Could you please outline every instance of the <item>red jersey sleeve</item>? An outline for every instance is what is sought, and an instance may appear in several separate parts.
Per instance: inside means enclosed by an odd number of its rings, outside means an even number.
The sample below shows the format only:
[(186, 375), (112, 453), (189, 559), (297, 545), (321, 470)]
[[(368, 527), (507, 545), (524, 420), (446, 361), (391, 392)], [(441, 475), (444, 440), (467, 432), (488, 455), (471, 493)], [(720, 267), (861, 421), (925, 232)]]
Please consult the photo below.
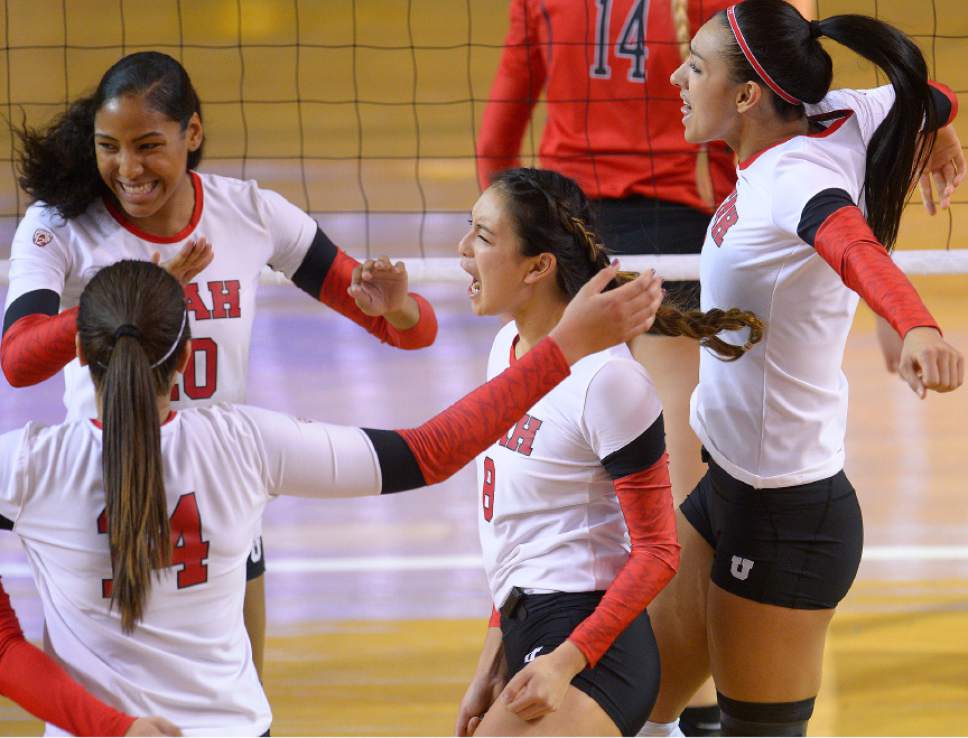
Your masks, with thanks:
[(594, 612), (574, 629), (569, 638), (585, 656), (590, 667), (594, 667), (615, 640), (669, 582), (678, 568), (679, 554), (668, 464), (668, 454), (664, 452), (654, 464), (646, 469), (615, 479), (613, 483), (629, 532), (631, 543), (629, 559), (609, 586)]
[(537, 33), (538, 20), (526, 0), (513, 0), (510, 4), (510, 25), (477, 139), (477, 162), (479, 185), (482, 190), (487, 188), (496, 173), (518, 165), (520, 146), (533, 109), (544, 86), (547, 72)]
[(339, 249), (327, 272), (319, 293), (319, 300), (359, 325), (383, 342), (402, 349), (418, 349), (431, 345), (435, 340), (438, 328), (435, 312), (428, 301), (416, 293), (409, 294), (418, 303), (419, 317), (417, 324), (406, 330), (400, 330), (391, 325), (384, 317), (368, 316), (361, 312), (352, 298), (346, 292), (352, 281), (352, 273), (360, 263)]
[(817, 230), (813, 245), (819, 254), (838, 274), (846, 285), (859, 294), (875, 312), (889, 322), (902, 338), (914, 327), (940, 328), (911, 283), (890, 257), (884, 246), (877, 240), (863, 214), (856, 206), (848, 205), (829, 214)]
[[(52, 377), (76, 356), (75, 343), (77, 307), (55, 315), (32, 313), (17, 318), (4, 333), (0, 347), (0, 365), (7, 380), (13, 387), (31, 386)], [(16, 302), (10, 309), (18, 307)]]
[(6, 593), (0, 583), (0, 692), (33, 715), (75, 735), (84, 736), (123, 736), (135, 720), (96, 699), (75, 682), (56, 662), (25, 640), (19, 622)]

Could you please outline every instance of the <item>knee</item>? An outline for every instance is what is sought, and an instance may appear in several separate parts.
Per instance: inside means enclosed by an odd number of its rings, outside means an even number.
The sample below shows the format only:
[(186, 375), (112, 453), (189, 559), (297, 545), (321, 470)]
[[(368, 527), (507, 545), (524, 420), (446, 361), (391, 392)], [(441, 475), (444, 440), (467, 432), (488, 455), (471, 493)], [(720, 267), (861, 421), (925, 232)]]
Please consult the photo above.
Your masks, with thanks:
[(717, 692), (717, 696), (721, 714), (722, 736), (805, 736), (808, 722), (812, 714), (815, 700), (813, 697), (801, 701), (777, 703), (762, 703), (733, 700)]

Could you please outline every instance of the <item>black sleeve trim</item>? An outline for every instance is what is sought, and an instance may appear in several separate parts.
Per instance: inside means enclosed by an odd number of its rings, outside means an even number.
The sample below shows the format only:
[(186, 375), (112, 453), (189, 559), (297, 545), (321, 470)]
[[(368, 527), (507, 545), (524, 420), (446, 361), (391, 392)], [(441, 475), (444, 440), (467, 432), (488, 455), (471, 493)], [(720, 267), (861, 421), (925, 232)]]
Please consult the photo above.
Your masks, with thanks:
[(0, 530), (13, 530), (14, 522), (4, 516), (0, 515)]
[(401, 435), (393, 431), (363, 428), (363, 432), (369, 437), (375, 449), (380, 465), (382, 481), (381, 494), (394, 493), (426, 486), (426, 482), (415, 456)]
[(606, 470), (613, 479), (618, 479), (649, 468), (657, 462), (665, 451), (665, 437), (663, 417), (661, 413), (653, 424), (638, 437), (625, 446), (602, 459), (602, 463)]
[(797, 229), (798, 236), (809, 245), (813, 247), (817, 232), (825, 220), (834, 212), (846, 206), (852, 206), (856, 204), (845, 190), (838, 188), (830, 188), (820, 192), (811, 198), (804, 207)]
[(52, 316), (59, 314), (60, 302), (60, 295), (50, 289), (41, 289), (28, 292), (16, 299), (8, 308), (4, 317), (3, 328), (3, 334), (21, 318), (33, 314), (42, 314)]
[(937, 115), (938, 128), (942, 128), (951, 122), (952, 112), (952, 101), (943, 90), (931, 85), (930, 87)]
[(292, 280), (298, 287), (315, 299), (318, 299), (323, 283), (338, 252), (338, 248), (318, 226), (315, 236), (300, 266), (294, 274)]

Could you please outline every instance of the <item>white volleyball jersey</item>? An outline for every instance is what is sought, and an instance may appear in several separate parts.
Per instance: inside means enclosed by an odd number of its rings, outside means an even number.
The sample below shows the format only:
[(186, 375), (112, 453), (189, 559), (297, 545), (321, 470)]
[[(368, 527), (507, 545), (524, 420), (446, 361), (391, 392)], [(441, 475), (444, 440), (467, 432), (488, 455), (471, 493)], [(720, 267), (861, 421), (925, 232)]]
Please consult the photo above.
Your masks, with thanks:
[[(163, 238), (144, 233), (128, 222), (116, 207), (97, 199), (82, 215), (67, 221), (42, 203), (31, 204), (17, 229), (11, 249), (10, 284), (5, 308), (23, 294), (40, 289), (52, 290), (61, 296), (61, 311), (77, 306), (83, 289), (98, 270), (123, 259), (149, 260), (154, 252), (161, 252), (162, 262), (176, 255), (186, 243), (203, 236), (213, 244), (214, 261), (185, 289), (193, 342), (193, 358), (184, 375), (180, 376), (172, 399), (176, 408), (221, 401), (242, 402), (245, 396), (250, 341), (260, 272), (267, 264), (291, 277), (301, 264), (316, 233), (317, 223), (308, 215), (276, 193), (259, 188), (255, 182), (191, 172), (196, 195), (195, 209), (189, 225), (175, 236)], [(75, 360), (65, 367), (65, 402), (69, 421), (96, 416), (94, 387), (89, 372)]]
[[(153, 580), (143, 619), (130, 635), (122, 633), (118, 608), (108, 609), (111, 569), (101, 465), (102, 431), (90, 419), (48, 427), (33, 423), (0, 436), (0, 514), (11, 520), (23, 543), (43, 605), (46, 624), (45, 650), (94, 695), (130, 715), (160, 715), (172, 721), (187, 735), (260, 735), (270, 727), (271, 711), (253, 665), (242, 614), (247, 559), (264, 505), (272, 495), (283, 493), (305, 496), (348, 496), (379, 493), (381, 486), (380, 468), (372, 445), (361, 429), (306, 422), (256, 408), (220, 404), (176, 413), (161, 429), (165, 485), (172, 530), (173, 564)], [(49, 734), (62, 734), (55, 726), (48, 726)]]
[[(507, 435), (477, 457), (480, 537), (485, 568), (494, 604), (501, 607), (512, 587), (576, 593), (606, 589), (629, 558), (628, 531), (610, 478), (601, 461), (642, 435), (660, 417), (661, 404), (650, 378), (623, 345), (586, 357), (572, 366), (570, 375), (529, 410)], [(486, 372), (489, 380), (510, 366), (518, 329), (512, 320), (498, 333), (492, 347)]]
[[(700, 382), (691, 400), (691, 425), (714, 460), (734, 478), (758, 488), (776, 488), (807, 483), (831, 476), (843, 468), (847, 409), (847, 381), (841, 367), (846, 340), (859, 297), (843, 284), (841, 277), (797, 234), (805, 206), (816, 194), (832, 188), (844, 190), (862, 209), (867, 144), (894, 102), (894, 90), (889, 86), (867, 91), (838, 90), (809, 110), (829, 125), (820, 133), (796, 136), (759, 153), (738, 165), (736, 191), (721, 204), (710, 224), (700, 258), (701, 309), (738, 307), (755, 313), (767, 324), (763, 340), (737, 361), (725, 363), (708, 350), (701, 351)], [(739, 344), (746, 342), (746, 331), (722, 333), (723, 340)]]

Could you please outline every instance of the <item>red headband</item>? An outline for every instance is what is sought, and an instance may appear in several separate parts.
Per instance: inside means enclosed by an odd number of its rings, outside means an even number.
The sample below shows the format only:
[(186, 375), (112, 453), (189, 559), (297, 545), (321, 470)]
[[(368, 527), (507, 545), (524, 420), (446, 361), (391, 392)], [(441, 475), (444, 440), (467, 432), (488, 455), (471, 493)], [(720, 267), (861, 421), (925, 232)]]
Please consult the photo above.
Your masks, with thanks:
[(757, 60), (742, 33), (735, 15), (735, 5), (728, 7), (726, 12), (730, 27), (742, 52), (759, 77), (765, 82), (767, 86), (783, 100), (793, 105), (801, 105), (802, 101), (784, 91), (771, 77)]

